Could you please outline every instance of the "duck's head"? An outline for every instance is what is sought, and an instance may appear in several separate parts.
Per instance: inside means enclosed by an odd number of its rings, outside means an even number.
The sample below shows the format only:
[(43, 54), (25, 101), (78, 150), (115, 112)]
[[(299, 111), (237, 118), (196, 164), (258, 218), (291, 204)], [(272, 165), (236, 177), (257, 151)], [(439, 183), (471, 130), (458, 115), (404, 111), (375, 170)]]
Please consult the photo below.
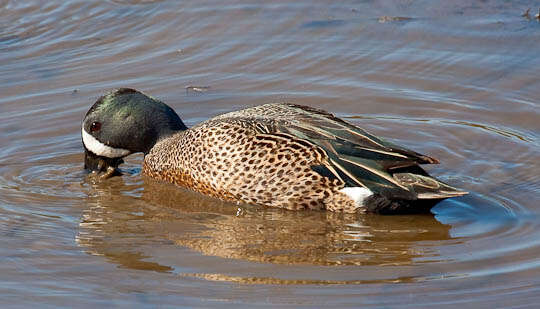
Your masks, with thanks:
[(106, 172), (109, 176), (118, 173), (116, 168), (123, 162), (122, 158), (130, 154), (140, 152), (147, 154), (157, 141), (178, 131), (187, 129), (174, 110), (160, 101), (150, 97), (136, 90), (127, 88), (122, 88), (113, 91), (99, 98), (86, 114), (82, 123), (82, 139), (85, 150), (85, 169), (97, 172)]

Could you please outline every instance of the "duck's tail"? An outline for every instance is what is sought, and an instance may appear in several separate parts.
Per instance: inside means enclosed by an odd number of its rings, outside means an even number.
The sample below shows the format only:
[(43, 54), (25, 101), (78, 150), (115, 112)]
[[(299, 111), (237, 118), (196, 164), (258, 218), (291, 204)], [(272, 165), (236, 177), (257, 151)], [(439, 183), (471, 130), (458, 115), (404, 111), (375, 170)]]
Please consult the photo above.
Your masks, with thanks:
[(442, 199), (460, 196), (468, 194), (468, 192), (458, 189), (442, 182), (430, 176), (410, 173), (396, 173), (392, 176), (402, 184), (410, 188), (415, 194), (417, 199)]
[(399, 183), (409, 188), (416, 197), (415, 199), (393, 199), (381, 194), (373, 194), (364, 201), (364, 206), (368, 212), (372, 212), (382, 214), (402, 214), (427, 212), (437, 203), (446, 198), (462, 196), (468, 194), (468, 192), (453, 187), (427, 175), (422, 175), (410, 173), (396, 173), (392, 175)]

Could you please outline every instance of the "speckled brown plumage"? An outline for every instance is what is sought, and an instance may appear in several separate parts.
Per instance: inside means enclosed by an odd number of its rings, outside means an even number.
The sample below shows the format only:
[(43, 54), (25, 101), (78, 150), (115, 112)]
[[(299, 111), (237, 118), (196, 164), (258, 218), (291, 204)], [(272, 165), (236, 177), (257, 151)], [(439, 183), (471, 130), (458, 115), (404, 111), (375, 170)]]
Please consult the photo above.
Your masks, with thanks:
[(243, 116), (244, 111), (218, 117), (190, 129), (158, 142), (145, 158), (143, 170), (149, 176), (186, 187), (221, 199), (292, 209), (307, 209), (354, 210), (355, 204), (338, 190), (345, 186), (342, 181), (325, 177), (314, 171), (311, 166), (324, 164), (328, 159), (324, 150), (311, 143), (283, 133), (269, 133), (270, 123)]
[[(291, 209), (325, 209), (333, 211), (353, 212), (373, 210), (357, 204), (348, 196), (339, 190), (345, 187), (365, 187), (373, 191), (376, 204), (398, 206), (393, 200), (416, 200), (421, 193), (432, 198), (441, 198), (458, 195), (454, 189), (433, 179), (437, 187), (426, 188), (427, 180), (432, 180), (417, 164), (426, 163), (439, 163), (436, 159), (399, 147), (374, 136), (326, 112), (308, 107), (284, 103), (263, 105), (221, 115), (191, 128), (158, 141), (145, 157), (143, 172), (151, 177), (189, 188), (202, 193), (226, 200)], [(414, 192), (419, 189), (427, 192)]]

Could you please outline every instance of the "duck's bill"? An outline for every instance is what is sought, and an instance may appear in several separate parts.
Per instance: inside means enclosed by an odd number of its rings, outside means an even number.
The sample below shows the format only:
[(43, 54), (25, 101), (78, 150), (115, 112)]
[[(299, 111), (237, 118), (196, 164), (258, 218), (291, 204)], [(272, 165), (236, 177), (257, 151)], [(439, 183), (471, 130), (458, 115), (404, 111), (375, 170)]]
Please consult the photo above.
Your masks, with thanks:
[(107, 178), (114, 176), (121, 175), (118, 166), (124, 162), (122, 158), (110, 158), (102, 156), (97, 155), (85, 148), (84, 168), (90, 171), (90, 172), (98, 174), (100, 177)]

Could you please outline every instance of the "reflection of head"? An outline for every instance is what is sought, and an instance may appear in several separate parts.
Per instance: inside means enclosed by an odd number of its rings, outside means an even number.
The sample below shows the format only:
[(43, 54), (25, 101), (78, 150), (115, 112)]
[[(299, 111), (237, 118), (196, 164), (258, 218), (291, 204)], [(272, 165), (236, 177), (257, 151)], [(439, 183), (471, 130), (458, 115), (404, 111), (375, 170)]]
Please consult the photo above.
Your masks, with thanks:
[[(449, 239), (449, 227), (438, 222), (430, 215), (401, 216), (349, 215), (318, 211), (306, 211), (296, 212), (270, 208), (232, 205), (169, 185), (145, 179), (142, 195), (142, 199), (126, 196), (118, 192), (97, 197), (93, 206), (85, 212), (81, 224), (80, 243), (95, 253), (104, 255), (125, 266), (136, 265), (133, 260), (139, 249), (137, 245), (144, 246), (145, 241), (157, 242), (171, 241), (180, 246), (189, 248), (205, 255), (244, 260), (285, 264), (329, 265), (413, 265), (415, 257), (427, 257), (436, 255), (428, 245), (420, 246), (417, 242)], [(123, 261), (122, 250), (129, 253)], [(114, 190), (114, 186), (107, 184), (109, 190)], [(146, 267), (165, 267), (157, 264)]]

